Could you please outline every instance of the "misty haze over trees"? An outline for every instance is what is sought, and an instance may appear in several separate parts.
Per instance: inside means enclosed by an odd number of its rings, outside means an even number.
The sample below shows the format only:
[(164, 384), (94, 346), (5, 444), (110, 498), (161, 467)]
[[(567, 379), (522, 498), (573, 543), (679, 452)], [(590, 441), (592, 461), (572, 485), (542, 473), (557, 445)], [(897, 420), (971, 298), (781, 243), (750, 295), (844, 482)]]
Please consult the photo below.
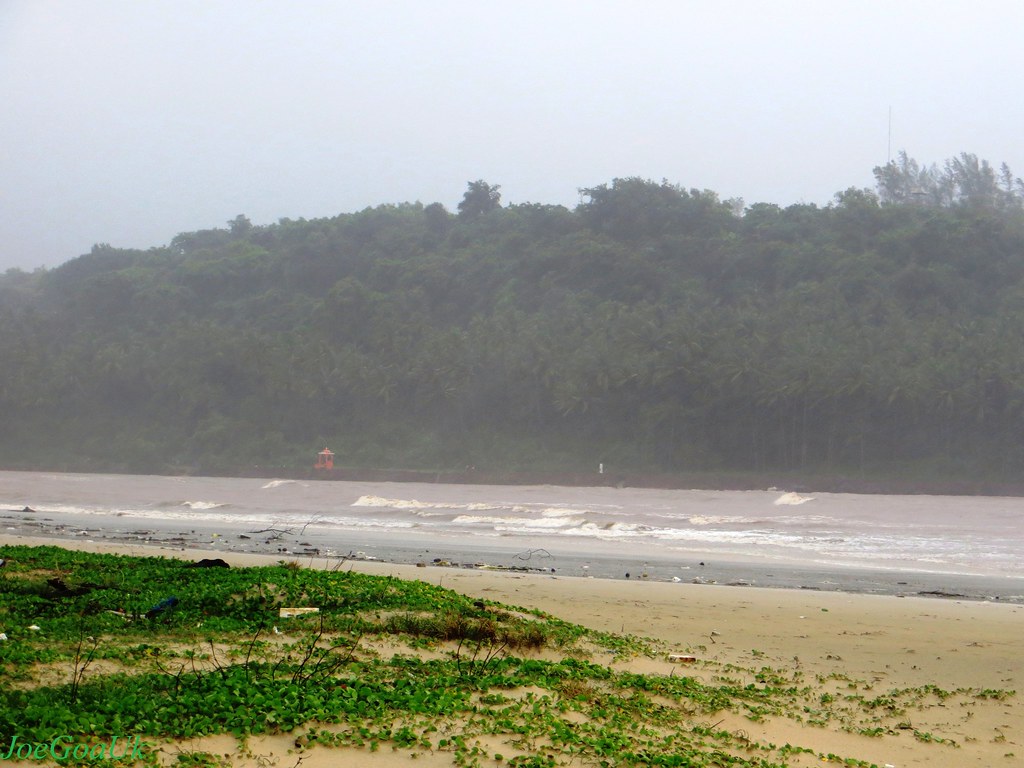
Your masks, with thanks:
[(583, 190), (577, 209), (540, 204), (502, 205), (499, 185), (472, 181), (455, 214), (436, 203), (385, 205), (351, 214), (257, 226), (241, 215), (221, 229), (182, 233), (166, 247), (140, 251), (101, 246), (55, 269), (0, 276), (0, 408), (5, 415), (0, 457), (5, 466), (147, 470), (306, 466), (325, 444), (337, 452), (339, 464), (392, 467), (592, 470), (598, 464), (651, 472), (706, 470), (897, 473), (1014, 478), (1024, 467), (1024, 183), (967, 153), (938, 166), (923, 166), (905, 154), (874, 171), (878, 190), (846, 189), (827, 207), (722, 201), (715, 193), (631, 177)]

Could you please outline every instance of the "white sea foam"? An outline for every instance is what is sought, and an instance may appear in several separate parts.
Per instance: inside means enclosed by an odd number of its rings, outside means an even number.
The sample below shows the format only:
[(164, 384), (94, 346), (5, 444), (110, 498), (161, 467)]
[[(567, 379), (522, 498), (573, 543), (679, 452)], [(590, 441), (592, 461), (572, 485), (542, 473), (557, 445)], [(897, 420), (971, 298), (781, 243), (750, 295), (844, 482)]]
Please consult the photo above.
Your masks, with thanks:
[(541, 513), (544, 517), (549, 518), (568, 517), (580, 515), (581, 510), (561, 507), (549, 507), (542, 510)]
[(204, 501), (186, 501), (181, 504), (181, 506), (186, 506), (193, 510), (207, 510), (221, 508), (227, 506), (226, 504), (216, 502)]
[(371, 495), (364, 495), (350, 505), (355, 507), (385, 508), (399, 510), (409, 510), (466, 508), (466, 505), (453, 505), (442, 503), (422, 502), (414, 499), (410, 500), (402, 499), (392, 499)]
[[(587, 537), (602, 540), (612, 540), (631, 539), (638, 535), (636, 528), (621, 524), (613, 524), (604, 526), (589, 522), (585, 522), (581, 525), (560, 532), (563, 535), (577, 537)], [(654, 534), (653, 530), (648, 533)]]
[(763, 520), (757, 521), (763, 523), (768, 522), (778, 524), (789, 524), (798, 525), (814, 523), (835, 523), (834, 519), (830, 517), (818, 515), (792, 515), (788, 516), (779, 516), (770, 518), (770, 520)]
[(500, 510), (519, 510), (526, 511), (526, 508), (518, 505), (504, 505), (499, 503), (477, 502), (426, 502), (413, 499), (398, 499), (388, 498), (372, 495), (364, 495), (350, 505), (354, 507), (365, 507), (415, 511), (424, 510), (460, 510), (477, 511)]
[(412, 521), (402, 521), (344, 517), (333, 517), (319, 520), (311, 524), (311, 528), (320, 525), (329, 525), (343, 528), (374, 529), (382, 528), (387, 529), (406, 529), (415, 528), (418, 524)]
[(569, 527), (580, 524), (584, 518), (568, 518), (564, 517), (546, 518), (498, 517), (471, 515), (459, 515), (451, 521), (455, 524), (478, 525), (491, 525), (495, 531), (551, 530)]
[(295, 484), (296, 482), (295, 480), (287, 479), (276, 479), (268, 482), (261, 487), (261, 489), (271, 489), (286, 485)]
[(688, 522), (692, 525), (698, 525), (703, 526), (729, 524), (752, 524), (764, 521), (755, 518), (732, 516), (695, 515), (688, 518)]
[(799, 505), (814, 500), (814, 497), (802, 496), (800, 494), (793, 492), (787, 492), (773, 502), (775, 506), (788, 505)]
[(221, 523), (228, 524), (239, 523), (250, 524), (254, 523), (267, 524), (273, 524), (281, 521), (281, 514), (261, 513), (250, 511), (240, 512), (216, 511), (221, 508), (201, 509), (179, 509), (170, 510), (164, 509), (131, 509), (94, 511), (93, 514), (107, 514), (119, 517), (137, 518), (155, 521), (178, 521), (196, 523)]
[(391, 506), (391, 500), (381, 497), (373, 495), (363, 495), (350, 505), (354, 507), (387, 507)]
[(35, 511), (41, 513), (68, 514), (88, 514), (95, 513), (96, 510), (83, 507), (59, 504), (39, 504), (35, 503), (27, 505), (20, 501), (18, 502), (4, 502), (0, 503), (0, 509), (9, 509), (13, 511), (19, 511), (26, 506)]
[(500, 512), (519, 515), (537, 514), (546, 518), (569, 517), (582, 515), (592, 510), (588, 508), (576, 508), (565, 506), (553, 506), (543, 503), (483, 502), (427, 502), (414, 499), (400, 499), (388, 498), (372, 495), (363, 495), (350, 505), (354, 507), (359, 507), (408, 511), (421, 516), (431, 516), (430, 513), (439, 511)]

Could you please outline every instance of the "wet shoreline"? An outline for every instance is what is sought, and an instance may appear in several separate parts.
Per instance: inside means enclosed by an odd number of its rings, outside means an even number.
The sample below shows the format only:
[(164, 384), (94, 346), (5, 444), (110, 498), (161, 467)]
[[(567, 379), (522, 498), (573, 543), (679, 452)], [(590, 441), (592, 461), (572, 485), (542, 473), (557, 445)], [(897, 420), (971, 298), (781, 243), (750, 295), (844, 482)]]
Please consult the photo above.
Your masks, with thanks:
[(271, 555), (286, 560), (332, 563), (339, 568), (349, 561), (371, 561), (417, 566), (427, 569), (475, 569), (623, 580), (735, 586), (978, 601), (993, 601), (1024, 604), (1024, 579), (792, 561), (753, 556), (717, 555), (709, 552), (643, 553), (606, 543), (591, 543), (585, 548), (547, 539), (521, 537), (468, 542), (457, 536), (417, 535), (400, 532), (335, 532), (328, 536), (318, 529), (274, 527), (254, 529), (250, 525), (198, 522), (184, 530), (181, 520), (146, 521), (146, 525), (125, 525), (125, 518), (36, 512), (26, 508), (0, 510), (0, 541), (15, 545), (22, 538), (88, 542), (151, 550), (203, 550), (212, 553)]

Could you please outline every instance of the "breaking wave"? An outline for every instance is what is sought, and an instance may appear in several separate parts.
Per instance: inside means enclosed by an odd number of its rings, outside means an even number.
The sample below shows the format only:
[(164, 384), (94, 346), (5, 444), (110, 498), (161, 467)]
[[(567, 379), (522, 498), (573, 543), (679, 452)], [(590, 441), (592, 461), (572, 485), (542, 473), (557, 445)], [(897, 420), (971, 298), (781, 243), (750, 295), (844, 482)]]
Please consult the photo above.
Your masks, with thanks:
[(814, 500), (814, 497), (802, 496), (800, 494), (793, 492), (789, 492), (784, 494), (774, 501), (773, 504), (777, 506), (781, 506), (785, 505), (792, 506), (803, 504)]
[(692, 525), (702, 526), (732, 524), (754, 524), (763, 522), (763, 520), (756, 518), (733, 516), (694, 515), (686, 519)]
[(482, 524), (492, 526), (495, 531), (503, 532), (537, 530), (543, 531), (556, 530), (583, 524), (584, 518), (556, 517), (526, 518), (518, 517), (498, 517), (467, 515), (459, 515), (452, 522), (456, 524), (477, 525)]
[[(433, 512), (493, 512), (518, 515), (528, 515), (539, 514), (545, 518), (575, 517), (596, 511), (589, 508), (577, 508), (562, 506), (553, 506), (543, 503), (466, 502), (426, 502), (413, 499), (396, 499), (370, 495), (364, 495), (351, 504), (352, 507), (359, 507), (400, 511), (408, 511), (421, 516), (429, 516)], [(499, 518), (490, 517), (486, 520), (494, 520)]]

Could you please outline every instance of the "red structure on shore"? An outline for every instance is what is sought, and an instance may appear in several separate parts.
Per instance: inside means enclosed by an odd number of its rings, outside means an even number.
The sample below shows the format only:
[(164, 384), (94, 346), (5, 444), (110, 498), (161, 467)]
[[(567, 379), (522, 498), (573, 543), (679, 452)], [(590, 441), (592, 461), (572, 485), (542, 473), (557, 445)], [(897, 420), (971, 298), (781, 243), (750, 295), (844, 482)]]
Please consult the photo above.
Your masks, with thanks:
[(333, 470), (334, 466), (334, 453), (325, 447), (323, 450), (318, 453), (317, 463), (314, 465), (314, 469), (329, 470)]

